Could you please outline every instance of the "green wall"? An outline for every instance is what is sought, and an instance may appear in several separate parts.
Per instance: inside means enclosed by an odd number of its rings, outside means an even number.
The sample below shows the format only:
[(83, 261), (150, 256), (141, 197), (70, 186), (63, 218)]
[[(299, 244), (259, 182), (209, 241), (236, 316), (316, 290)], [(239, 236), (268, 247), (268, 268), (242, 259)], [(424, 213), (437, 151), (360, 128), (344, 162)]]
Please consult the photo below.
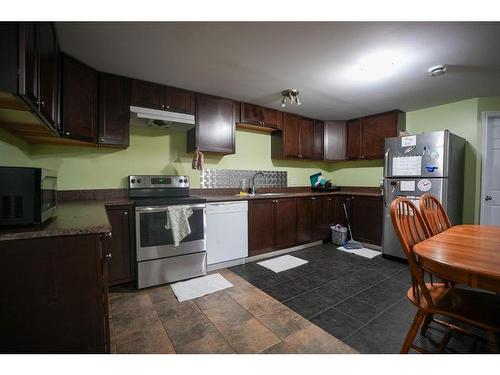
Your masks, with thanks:
[[(59, 172), (61, 190), (125, 187), (125, 176), (138, 173), (145, 174), (185, 174), (190, 175), (193, 187), (199, 187), (199, 172), (191, 170), (191, 154), (185, 153), (186, 133), (157, 129), (132, 127), (129, 149), (121, 150), (62, 146), (30, 145), (0, 128), (0, 165), (37, 166), (54, 169)], [(205, 168), (287, 170), (289, 186), (302, 186), (309, 185), (309, 175), (320, 171), (335, 183), (342, 186), (378, 186), (383, 175), (383, 161), (351, 161), (331, 163), (271, 160), (271, 137), (267, 134), (238, 130), (236, 134), (236, 154), (223, 157), (206, 156)], [(466, 147), (464, 213), (464, 222), (478, 222), (479, 214), (481, 151), (481, 124), (483, 111), (500, 111), (500, 96), (489, 98), (475, 98), (409, 112), (406, 119), (407, 130), (411, 133), (417, 133), (447, 129), (465, 138), (468, 142)]]
[[(127, 187), (125, 177), (131, 174), (186, 174), (190, 176), (193, 187), (199, 187), (199, 172), (191, 169), (192, 154), (186, 153), (186, 133), (154, 128), (143, 128), (133, 126), (131, 130), (130, 147), (124, 150), (44, 145), (31, 145), (3, 130), (0, 130), (0, 164), (16, 166), (37, 166), (57, 170), (59, 174), (59, 190), (111, 188)], [(236, 146), (237, 154), (222, 157), (205, 155), (205, 168), (287, 170), (289, 186), (303, 186), (309, 184), (309, 176), (320, 171), (327, 176), (328, 164), (321, 162), (281, 161), (271, 161), (271, 136), (264, 134), (237, 130), (236, 135)]]

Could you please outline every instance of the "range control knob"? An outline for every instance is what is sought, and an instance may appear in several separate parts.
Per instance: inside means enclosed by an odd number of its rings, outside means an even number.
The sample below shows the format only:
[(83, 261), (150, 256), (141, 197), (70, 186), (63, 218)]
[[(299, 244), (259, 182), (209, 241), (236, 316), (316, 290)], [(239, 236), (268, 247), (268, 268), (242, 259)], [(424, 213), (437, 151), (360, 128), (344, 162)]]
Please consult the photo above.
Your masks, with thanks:
[(184, 179), (184, 183), (188, 183), (188, 179), (186, 179), (188, 178)]
[(133, 184), (137, 181), (135, 179), (131, 179), (130, 183), (131, 182)]
[(137, 179), (137, 183), (141, 183), (143, 181), (140, 179), (141, 178)]
[(183, 179), (179, 179), (179, 183), (183, 183), (184, 180)]

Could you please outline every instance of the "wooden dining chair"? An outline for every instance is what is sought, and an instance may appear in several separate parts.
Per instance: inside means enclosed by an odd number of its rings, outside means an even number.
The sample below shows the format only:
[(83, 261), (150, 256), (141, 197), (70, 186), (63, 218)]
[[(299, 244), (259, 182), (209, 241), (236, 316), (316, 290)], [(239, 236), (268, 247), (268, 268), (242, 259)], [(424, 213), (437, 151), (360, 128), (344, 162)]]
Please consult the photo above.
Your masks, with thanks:
[(452, 224), (446, 212), (441, 204), (437, 198), (431, 194), (427, 193), (420, 197), (419, 202), (419, 208), (422, 215), (424, 221), (430, 230), (431, 234), (434, 235), (438, 234), (452, 227)]
[(425, 283), (424, 278), (424, 271), (420, 266), (417, 258), (413, 251), (414, 245), (430, 237), (431, 233), (425, 224), (421, 214), (417, 208), (408, 198), (396, 198), (391, 205), (391, 215), (394, 227), (408, 261), (411, 275), (412, 284), (407, 293), (407, 297), (418, 309), (401, 349), (401, 353), (407, 353), (411, 349), (421, 352), (427, 351), (413, 344), (419, 328), (422, 324), (421, 332), (424, 336), (431, 321), (444, 326), (449, 329), (439, 346), (438, 351), (444, 351), (453, 331), (459, 331), (469, 336), (478, 337), (465, 329), (454, 324), (433, 318), (436, 316), (445, 316), (481, 329), (486, 332), (491, 352), (498, 352), (496, 336), (500, 331), (500, 295), (491, 294), (472, 290), (459, 289), (448, 283)]

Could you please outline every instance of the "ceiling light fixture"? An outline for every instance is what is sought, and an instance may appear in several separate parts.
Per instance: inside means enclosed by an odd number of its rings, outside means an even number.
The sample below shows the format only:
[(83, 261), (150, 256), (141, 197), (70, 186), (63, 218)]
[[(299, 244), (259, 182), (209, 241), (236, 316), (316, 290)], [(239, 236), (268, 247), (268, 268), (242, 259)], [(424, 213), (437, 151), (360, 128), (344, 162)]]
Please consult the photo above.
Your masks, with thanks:
[(281, 103), (281, 107), (285, 107), (287, 102), (291, 104), (296, 103), (294, 104), (301, 105), (301, 103), (298, 97), (299, 93), (299, 91), (295, 89), (286, 89), (281, 92), (283, 98)]
[(428, 69), (428, 73), (429, 72), (431, 77), (441, 76), (445, 74), (447, 70), (448, 66), (445, 64), (441, 64), (439, 65), (435, 65)]

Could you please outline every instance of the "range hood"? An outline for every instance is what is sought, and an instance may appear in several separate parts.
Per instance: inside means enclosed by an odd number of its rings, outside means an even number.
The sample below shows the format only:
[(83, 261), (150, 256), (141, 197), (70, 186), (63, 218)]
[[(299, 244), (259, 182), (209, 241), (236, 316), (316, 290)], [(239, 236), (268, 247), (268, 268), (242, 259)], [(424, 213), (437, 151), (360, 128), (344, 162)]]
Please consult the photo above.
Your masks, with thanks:
[(158, 110), (134, 106), (130, 106), (130, 110), (131, 114), (130, 119), (130, 123), (133, 125), (151, 127), (156, 127), (168, 129), (176, 131), (186, 131), (193, 128), (195, 124), (195, 116), (193, 115), (185, 114), (163, 110)]

